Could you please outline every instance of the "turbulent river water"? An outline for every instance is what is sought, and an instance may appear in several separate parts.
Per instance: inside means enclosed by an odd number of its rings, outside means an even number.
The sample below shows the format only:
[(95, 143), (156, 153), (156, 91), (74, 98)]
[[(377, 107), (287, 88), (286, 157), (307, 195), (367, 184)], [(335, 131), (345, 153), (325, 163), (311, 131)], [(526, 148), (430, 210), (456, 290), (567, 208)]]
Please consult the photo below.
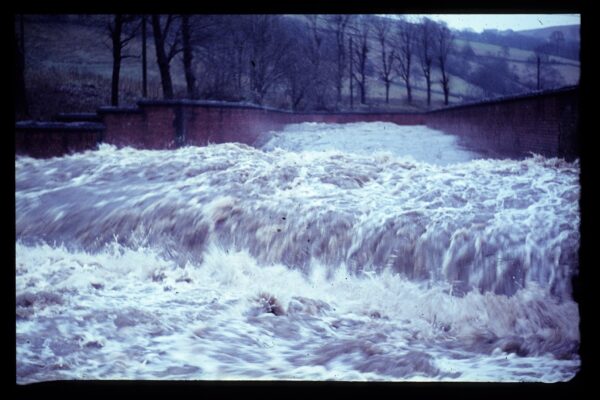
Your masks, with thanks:
[(571, 292), (571, 278), (577, 273), (579, 240), (579, 164), (534, 155), (523, 160), (486, 159), (458, 146), (454, 137), (424, 127), (398, 126), (390, 123), (320, 124), (292, 124), (256, 148), (234, 143), (156, 151), (101, 146), (98, 150), (50, 159), (16, 158), (16, 334), (18, 383), (71, 379), (268, 380), (559, 381), (571, 379), (579, 369), (579, 311)]

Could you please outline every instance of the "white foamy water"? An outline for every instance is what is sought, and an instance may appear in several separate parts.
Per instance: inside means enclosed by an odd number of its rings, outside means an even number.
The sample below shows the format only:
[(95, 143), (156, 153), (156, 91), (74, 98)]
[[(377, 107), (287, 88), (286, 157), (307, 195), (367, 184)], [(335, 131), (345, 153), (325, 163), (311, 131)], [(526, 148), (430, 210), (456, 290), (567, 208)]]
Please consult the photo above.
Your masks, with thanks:
[(378, 153), (388, 153), (398, 157), (426, 162), (438, 165), (444, 165), (481, 158), (480, 155), (459, 146), (457, 137), (421, 125), (407, 126), (399, 126), (393, 123), (383, 122), (360, 122), (347, 124), (305, 123), (288, 125), (282, 132), (274, 132), (266, 144), (261, 147), (267, 151), (279, 148), (297, 152), (302, 151), (315, 151), (342, 150), (347, 153), (354, 153), (364, 155), (370, 155)]
[[(104, 145), (99, 150), (46, 160), (16, 157), (16, 207), (17, 383), (62, 379), (263, 379), (273, 380), (558, 381), (571, 379), (579, 370), (579, 313), (571, 294), (570, 278), (576, 273), (579, 238), (579, 164), (536, 156), (523, 160), (476, 160), (477, 155), (456, 147), (454, 138), (420, 127), (360, 123), (343, 125), (298, 124), (276, 134), (260, 149), (235, 143), (161, 151), (119, 149)], [(405, 157), (404, 149), (416, 149), (424, 143), (431, 149)], [(320, 135), (326, 147), (305, 139)]]

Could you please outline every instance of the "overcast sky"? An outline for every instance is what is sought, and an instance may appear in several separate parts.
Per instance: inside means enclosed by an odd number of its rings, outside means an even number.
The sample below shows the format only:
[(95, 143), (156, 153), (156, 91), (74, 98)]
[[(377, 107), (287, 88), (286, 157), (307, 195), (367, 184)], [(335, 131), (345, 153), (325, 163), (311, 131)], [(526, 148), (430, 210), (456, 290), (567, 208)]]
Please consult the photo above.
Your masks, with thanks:
[(434, 20), (438, 20), (445, 21), (450, 28), (461, 30), (463, 29), (470, 28), (477, 32), (481, 32), (486, 29), (491, 29), (506, 30), (511, 29), (515, 31), (541, 28), (564, 25), (580, 24), (580, 14), (431, 14), (427, 15), (411, 15), (410, 19), (417, 19), (423, 16), (426, 16)]

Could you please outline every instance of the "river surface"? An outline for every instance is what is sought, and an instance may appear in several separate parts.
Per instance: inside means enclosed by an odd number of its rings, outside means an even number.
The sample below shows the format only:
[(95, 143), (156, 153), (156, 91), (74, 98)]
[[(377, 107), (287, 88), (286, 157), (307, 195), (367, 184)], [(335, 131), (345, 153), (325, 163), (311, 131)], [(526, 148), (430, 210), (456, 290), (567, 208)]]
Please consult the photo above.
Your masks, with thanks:
[(458, 145), (455, 137), (420, 126), (400, 126), (388, 123), (322, 124), (305, 122), (274, 133), (259, 148), (233, 143), (161, 151), (139, 150), (102, 145), (98, 150), (45, 160), (16, 156), (16, 309), (17, 383), (81, 379), (428, 381), (566, 381), (579, 371), (579, 311), (571, 292), (571, 279), (578, 269), (579, 227), (579, 164), (534, 155), (523, 160), (486, 159)]

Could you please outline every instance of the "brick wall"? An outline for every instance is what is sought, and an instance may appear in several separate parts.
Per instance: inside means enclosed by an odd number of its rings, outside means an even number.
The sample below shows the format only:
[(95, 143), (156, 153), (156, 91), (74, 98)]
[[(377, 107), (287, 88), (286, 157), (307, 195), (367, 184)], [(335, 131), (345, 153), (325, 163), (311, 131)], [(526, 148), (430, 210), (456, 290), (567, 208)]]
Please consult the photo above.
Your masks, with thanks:
[(105, 127), (103, 138), (103, 142), (114, 144), (123, 147), (144, 144), (144, 133), (147, 128), (146, 118), (140, 110), (136, 109), (116, 109), (107, 107), (97, 110)]
[(33, 157), (44, 158), (60, 156), (71, 153), (94, 149), (96, 148), (98, 141), (102, 140), (103, 125), (95, 123), (66, 123), (62, 122), (46, 123), (28, 122), (26, 123), (17, 123), (15, 133), (15, 154), (22, 155), (28, 155)]
[(108, 107), (102, 108), (98, 111), (105, 126), (103, 142), (121, 147), (128, 146), (137, 148), (154, 149), (167, 149), (176, 147), (175, 136), (175, 110), (171, 107), (167, 107), (152, 105), (146, 105), (136, 108), (118, 108)]
[[(106, 114), (105, 120), (110, 120), (111, 124), (107, 126), (106, 142), (121, 146), (128, 145), (144, 148), (171, 148), (177, 145), (205, 145), (209, 143), (239, 142), (249, 144), (256, 142), (261, 135), (271, 130), (277, 130), (290, 123), (309, 122), (343, 123), (365, 121), (387, 121), (407, 125), (422, 124), (424, 120), (423, 114), (406, 114), (384, 113), (371, 114), (357, 113), (294, 113), (278, 110), (261, 108), (253, 106), (240, 106), (181, 100), (157, 101), (140, 102), (141, 119), (145, 121), (142, 130), (145, 134), (138, 133), (136, 125), (130, 122), (131, 116), (127, 117), (115, 110), (115, 115)], [(119, 118), (124, 119), (123, 127), (117, 127), (112, 124), (113, 119), (118, 122)], [(148, 136), (156, 138), (149, 142)], [(131, 133), (125, 133), (129, 129)]]
[[(404, 125), (424, 124), (461, 137), (465, 144), (494, 155), (521, 157), (531, 151), (548, 156), (574, 158), (579, 154), (578, 117), (579, 108), (577, 87), (568, 89), (452, 107), (425, 113), (297, 113), (248, 105), (184, 100), (140, 101), (135, 108), (104, 107), (98, 110), (98, 122), (76, 123), (19, 123), (16, 127), (16, 153), (44, 157), (92, 148), (100, 141), (121, 147), (126, 146), (149, 149), (169, 149), (184, 145), (205, 145), (209, 143), (237, 142), (253, 144), (270, 130), (277, 130), (290, 123), (311, 122), (339, 123), (383, 121)], [(95, 120), (86, 115), (88, 121)]]
[(503, 99), (481, 103), (452, 107), (428, 113), (426, 120), (427, 126), (457, 135), (467, 144), (493, 155), (512, 157), (523, 157), (532, 152), (548, 156), (556, 156), (574, 159), (579, 155), (579, 96), (576, 87), (539, 94)]

